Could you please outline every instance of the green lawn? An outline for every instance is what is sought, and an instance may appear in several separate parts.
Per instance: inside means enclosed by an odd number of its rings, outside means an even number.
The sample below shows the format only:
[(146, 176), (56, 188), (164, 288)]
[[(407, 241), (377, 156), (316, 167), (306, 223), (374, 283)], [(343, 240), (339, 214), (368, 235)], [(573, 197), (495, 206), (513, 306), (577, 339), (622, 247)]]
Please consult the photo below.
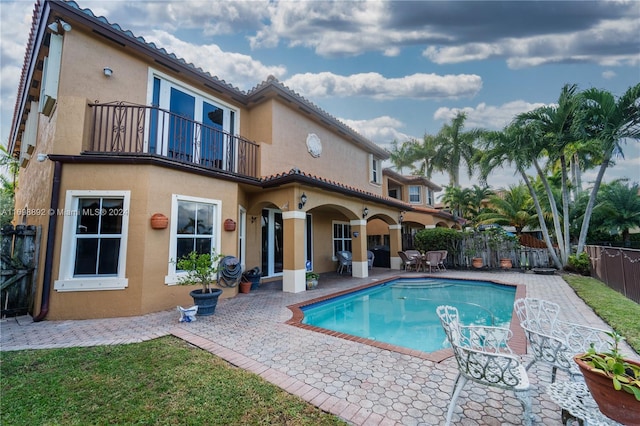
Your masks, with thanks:
[(630, 346), (638, 353), (640, 353), (640, 305), (629, 299), (612, 289), (608, 287), (600, 281), (594, 278), (574, 275), (564, 275), (563, 278), (585, 302), (588, 305), (606, 322), (615, 330), (620, 334), (625, 337)]
[(256, 375), (231, 366), (219, 358), (173, 337), (165, 337), (138, 344), (45, 350), (30, 350), (0, 353), (0, 425), (95, 425), (99, 424), (142, 425), (345, 425), (341, 420), (272, 385)]

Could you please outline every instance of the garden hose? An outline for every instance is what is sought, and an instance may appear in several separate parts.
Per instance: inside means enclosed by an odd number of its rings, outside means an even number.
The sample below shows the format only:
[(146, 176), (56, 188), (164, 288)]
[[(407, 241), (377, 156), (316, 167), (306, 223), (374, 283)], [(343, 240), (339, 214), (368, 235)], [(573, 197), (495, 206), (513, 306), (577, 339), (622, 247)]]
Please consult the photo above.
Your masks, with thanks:
[(242, 276), (242, 266), (238, 258), (231, 256), (225, 256), (220, 262), (219, 266), (218, 275), (218, 285), (224, 287), (234, 287), (238, 285)]

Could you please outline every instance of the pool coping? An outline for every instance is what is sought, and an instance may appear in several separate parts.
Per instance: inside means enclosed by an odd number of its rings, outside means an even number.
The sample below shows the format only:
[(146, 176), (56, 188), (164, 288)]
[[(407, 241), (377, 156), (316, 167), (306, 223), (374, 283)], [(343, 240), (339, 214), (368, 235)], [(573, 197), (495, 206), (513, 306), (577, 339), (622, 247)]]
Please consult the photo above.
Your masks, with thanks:
[[(301, 323), (304, 317), (303, 307), (347, 294), (383, 284), (390, 281), (407, 278), (408, 277), (398, 275), (326, 295), (291, 305), (286, 306), (292, 312), (292, 316), (285, 324), (312, 331), (375, 347), (381, 349), (412, 356), (437, 363), (453, 356), (453, 352), (450, 348), (432, 352), (425, 352), (348, 334), (330, 330), (315, 326)], [(522, 355), (526, 354), (526, 337), (523, 330), (519, 325), (515, 311), (512, 311), (512, 317), (510, 328), (513, 334), (509, 342), (509, 346), (515, 354)], [(514, 300), (526, 297), (526, 286), (522, 284), (506, 282), (492, 279), (446, 278), (465, 281), (483, 281), (497, 284), (517, 287)], [(432, 274), (411, 276), (411, 279), (422, 278), (435, 278), (439, 276)]]

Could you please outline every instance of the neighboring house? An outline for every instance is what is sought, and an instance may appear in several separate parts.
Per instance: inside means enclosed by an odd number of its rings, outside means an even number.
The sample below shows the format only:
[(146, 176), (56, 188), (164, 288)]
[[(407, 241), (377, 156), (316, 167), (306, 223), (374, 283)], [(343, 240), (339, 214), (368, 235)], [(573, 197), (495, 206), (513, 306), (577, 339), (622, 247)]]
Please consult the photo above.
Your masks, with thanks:
[[(431, 219), (428, 204), (411, 202), (411, 197), (389, 197), (381, 166), (388, 153), (271, 77), (246, 93), (151, 44), (75, 3), (44, 0), (36, 4), (9, 140), (9, 149), (20, 156), (21, 168), (14, 223), (42, 226), (41, 245), (33, 316), (38, 320), (94, 318), (139, 315), (191, 303), (190, 287), (177, 286), (179, 274), (174, 261), (192, 250), (236, 256), (246, 268), (260, 266), (264, 280), (282, 280), (284, 292), (304, 292), (307, 261), (316, 273), (336, 270), (335, 253), (340, 250), (353, 251), (353, 277), (367, 277), (368, 222), (383, 223), (392, 254), (402, 248), (401, 228), (407, 220), (427, 226), (450, 222), (434, 211)], [(166, 229), (152, 228), (150, 218), (159, 212), (169, 218)], [(223, 298), (236, 296), (236, 288), (224, 288)], [(391, 268), (400, 268), (400, 259), (392, 255)]]

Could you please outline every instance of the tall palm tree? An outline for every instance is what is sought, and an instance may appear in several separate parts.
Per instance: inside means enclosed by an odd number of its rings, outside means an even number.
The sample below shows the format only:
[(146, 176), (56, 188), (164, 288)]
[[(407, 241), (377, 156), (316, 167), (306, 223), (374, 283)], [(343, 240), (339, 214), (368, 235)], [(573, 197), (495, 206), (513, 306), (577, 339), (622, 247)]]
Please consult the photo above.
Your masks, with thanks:
[(435, 137), (436, 150), (436, 154), (433, 160), (435, 165), (439, 170), (444, 171), (449, 175), (449, 185), (455, 187), (459, 187), (460, 183), (459, 176), (461, 163), (464, 161), (467, 167), (468, 175), (471, 176), (474, 168), (474, 159), (477, 151), (473, 144), (481, 136), (482, 130), (478, 129), (463, 131), (466, 118), (465, 112), (459, 112), (452, 120), (450, 124), (445, 124)]
[[(518, 115), (517, 122), (527, 127), (536, 134), (543, 144), (538, 147), (543, 148), (538, 151), (533, 159), (533, 164), (545, 188), (549, 200), (562, 263), (566, 263), (571, 252), (569, 234), (570, 230), (569, 215), (569, 196), (568, 173), (567, 147), (577, 139), (574, 132), (574, 125), (579, 104), (576, 85), (565, 85), (561, 91), (557, 105), (546, 106)], [(562, 198), (562, 211), (565, 212), (561, 226), (560, 221), (560, 216), (549, 184), (547, 180), (545, 171), (538, 161), (546, 157), (546, 169), (550, 170), (555, 163), (560, 163)]]
[(437, 152), (436, 137), (425, 133), (422, 142), (414, 141), (410, 148), (410, 156), (414, 163), (419, 165), (413, 169), (415, 173), (421, 176), (424, 176), (430, 180), (434, 170), (441, 170), (441, 165), (436, 162), (437, 160), (436, 156)]
[(581, 253), (584, 249), (587, 233), (597, 194), (606, 170), (612, 163), (612, 159), (616, 156), (623, 156), (622, 145), (629, 139), (639, 141), (640, 137), (640, 83), (629, 88), (617, 101), (610, 92), (593, 88), (585, 91), (581, 95), (582, 102), (576, 126), (585, 138), (597, 140), (601, 143), (603, 156), (590, 196), (585, 212), (578, 241), (577, 253)]
[(541, 152), (541, 139), (535, 130), (516, 120), (501, 131), (489, 131), (483, 133), (481, 143), (484, 147), (484, 152), (478, 157), (478, 165), (480, 170), (481, 180), (486, 181), (487, 176), (495, 169), (509, 164), (513, 165), (525, 184), (532, 199), (538, 221), (548, 252), (556, 267), (560, 269), (564, 264), (557, 255), (546, 223), (541, 201), (535, 189), (534, 184), (526, 172)]
[(5, 145), (0, 145), (0, 167), (9, 173), (9, 178), (3, 174), (0, 174), (0, 191), (11, 197), (13, 200), (17, 186), (17, 178), (20, 166), (18, 159), (9, 153)]
[(398, 169), (401, 174), (403, 173), (403, 168), (412, 166), (414, 161), (412, 157), (412, 145), (418, 143), (415, 141), (407, 141), (400, 144), (395, 139), (391, 144), (390, 156), (390, 160), (396, 169)]

